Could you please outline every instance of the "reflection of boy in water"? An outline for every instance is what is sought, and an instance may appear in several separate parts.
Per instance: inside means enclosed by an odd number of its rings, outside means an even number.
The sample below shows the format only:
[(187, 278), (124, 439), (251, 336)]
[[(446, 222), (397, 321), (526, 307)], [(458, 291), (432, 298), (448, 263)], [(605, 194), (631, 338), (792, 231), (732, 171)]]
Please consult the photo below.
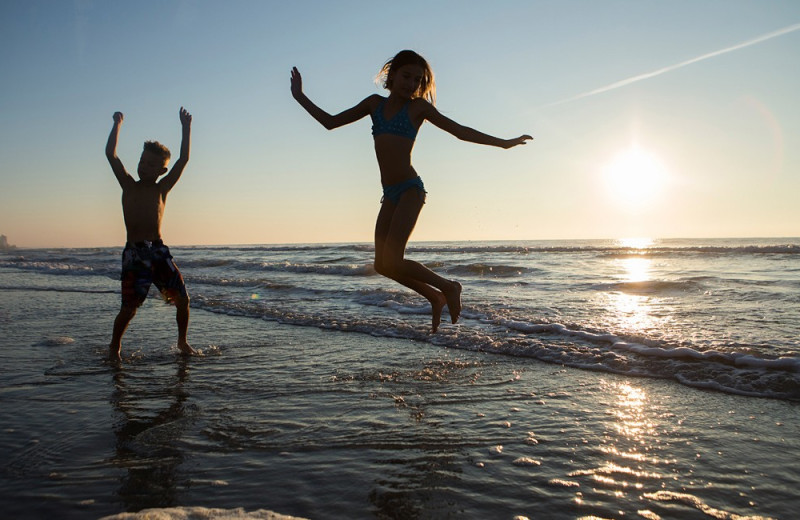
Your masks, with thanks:
[[(174, 377), (163, 377), (163, 372), (155, 377), (144, 377), (140, 374), (127, 372), (119, 364), (113, 368), (114, 389), (110, 399), (115, 414), (113, 432), (116, 438), (115, 453), (110, 459), (111, 463), (122, 472), (117, 493), (126, 510), (135, 511), (178, 503), (178, 469), (185, 459), (181, 441), (185, 431), (187, 409), (186, 402), (190, 397), (185, 385), (188, 373), (187, 359), (183, 358), (176, 363), (177, 372)], [(154, 409), (152, 405), (154, 396), (157, 403), (164, 403)]]
[(123, 113), (117, 112), (113, 115), (114, 122), (106, 147), (106, 155), (122, 190), (123, 215), (127, 233), (127, 240), (122, 259), (122, 306), (115, 320), (112, 338), (109, 348), (111, 358), (120, 359), (121, 338), (139, 307), (145, 300), (151, 284), (155, 283), (167, 301), (177, 306), (178, 347), (183, 354), (195, 354), (186, 339), (189, 316), (189, 299), (182, 276), (174, 262), (168, 248), (161, 240), (160, 228), (167, 195), (179, 179), (189, 159), (190, 143), (191, 115), (181, 107), (182, 140), (180, 156), (169, 173), (158, 182), (157, 178), (166, 172), (170, 156), (169, 150), (158, 142), (146, 141), (138, 166), (139, 181), (135, 181), (125, 169), (116, 153), (119, 130), (123, 120)]

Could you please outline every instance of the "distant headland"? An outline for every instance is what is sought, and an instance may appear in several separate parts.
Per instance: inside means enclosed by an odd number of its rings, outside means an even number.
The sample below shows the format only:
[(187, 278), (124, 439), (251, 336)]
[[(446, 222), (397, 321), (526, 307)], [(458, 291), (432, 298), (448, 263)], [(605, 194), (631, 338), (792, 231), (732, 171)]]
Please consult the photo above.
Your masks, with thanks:
[(4, 251), (14, 249), (17, 247), (14, 245), (9, 244), (6, 236), (4, 235), (0, 235), (0, 251)]

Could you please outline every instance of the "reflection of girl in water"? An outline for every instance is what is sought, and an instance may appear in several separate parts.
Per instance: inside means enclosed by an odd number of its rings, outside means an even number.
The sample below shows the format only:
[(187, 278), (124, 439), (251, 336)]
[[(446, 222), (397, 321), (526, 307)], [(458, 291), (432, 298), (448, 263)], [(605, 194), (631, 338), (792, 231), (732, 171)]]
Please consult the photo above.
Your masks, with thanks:
[(405, 249), (425, 200), (425, 189), (422, 181), (411, 164), (411, 153), (419, 127), (427, 120), (458, 138), (475, 143), (507, 148), (525, 143), (533, 137), (526, 135), (507, 140), (494, 137), (461, 125), (441, 114), (435, 107), (435, 84), (432, 70), (424, 58), (411, 50), (403, 50), (384, 65), (379, 76), (389, 93), (387, 98), (375, 94), (364, 99), (353, 107), (335, 115), (329, 114), (315, 105), (303, 92), (300, 72), (294, 67), (291, 73), (291, 91), (294, 98), (319, 122), (329, 130), (351, 123), (367, 116), (371, 116), (375, 150), (381, 175), (383, 198), (375, 229), (375, 254), (374, 265), (377, 272), (392, 279), (424, 296), (430, 302), (432, 309), (432, 332), (437, 331), (443, 307), (447, 305), (453, 324), (458, 320), (461, 309), (461, 286), (459, 282), (443, 278), (419, 263), (404, 258)]

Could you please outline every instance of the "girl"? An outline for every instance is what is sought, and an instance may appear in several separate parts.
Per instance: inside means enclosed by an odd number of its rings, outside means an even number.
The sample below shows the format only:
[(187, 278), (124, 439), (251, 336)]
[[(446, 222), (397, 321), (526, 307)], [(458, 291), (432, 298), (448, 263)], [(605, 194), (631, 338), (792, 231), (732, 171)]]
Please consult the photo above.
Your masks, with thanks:
[(411, 153), (419, 127), (426, 119), (443, 130), (462, 140), (505, 148), (524, 144), (533, 137), (526, 135), (507, 140), (494, 137), (461, 125), (441, 114), (435, 107), (435, 87), (433, 73), (425, 59), (413, 51), (403, 50), (383, 65), (378, 77), (389, 92), (387, 99), (377, 94), (369, 96), (353, 107), (335, 115), (329, 114), (315, 105), (303, 92), (301, 75), (295, 66), (291, 72), (291, 91), (294, 98), (308, 113), (329, 130), (351, 123), (369, 115), (373, 122), (372, 131), (383, 190), (382, 204), (375, 227), (375, 249), (374, 268), (380, 274), (392, 279), (424, 296), (432, 306), (432, 332), (437, 332), (443, 308), (447, 304), (452, 323), (457, 323), (461, 309), (461, 283), (441, 277), (419, 263), (404, 258), (406, 245), (425, 201), (426, 192), (422, 181), (411, 164)]

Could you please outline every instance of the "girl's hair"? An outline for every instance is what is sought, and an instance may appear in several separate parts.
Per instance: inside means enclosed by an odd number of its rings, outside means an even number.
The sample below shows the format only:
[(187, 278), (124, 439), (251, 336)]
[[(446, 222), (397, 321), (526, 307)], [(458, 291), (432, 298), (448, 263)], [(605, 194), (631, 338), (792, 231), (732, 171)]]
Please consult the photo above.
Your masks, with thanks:
[(424, 58), (412, 50), (403, 50), (385, 63), (376, 77), (376, 83), (382, 84), (383, 88), (387, 89), (391, 89), (393, 74), (401, 67), (407, 65), (419, 65), (423, 70), (423, 75), (418, 89), (412, 97), (418, 97), (427, 99), (431, 104), (435, 104), (436, 90), (433, 71), (430, 66)]

